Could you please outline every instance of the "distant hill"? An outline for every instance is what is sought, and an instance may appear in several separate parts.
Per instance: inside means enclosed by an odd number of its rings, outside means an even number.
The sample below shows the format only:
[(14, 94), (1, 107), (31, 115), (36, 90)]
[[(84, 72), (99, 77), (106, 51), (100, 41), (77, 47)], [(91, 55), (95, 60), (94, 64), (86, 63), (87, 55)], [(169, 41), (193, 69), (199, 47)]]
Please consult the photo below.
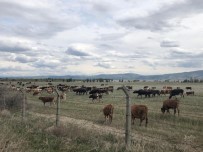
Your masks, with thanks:
[[(89, 79), (105, 79), (122, 80), (120, 79), (127, 80), (152, 80), (150, 81), (159, 80), (183, 80), (192, 78), (195, 79), (202, 79), (203, 81), (203, 70), (199, 70), (199, 71), (186, 72), (178, 73), (167, 74), (159, 75), (141, 75), (133, 73), (115, 74), (102, 74), (89, 76), (87, 75), (75, 75), (57, 76), (34, 76), (24, 77), (23, 78), (38, 79), (52, 78), (55, 79), (82, 79), (80, 80)], [(11, 78), (21, 78), (23, 77), (10, 77)]]
[(56, 76), (51, 76), (48, 78), (57, 78), (66, 79), (70, 78), (75, 79), (97, 79), (102, 78), (100, 79), (105, 79), (122, 80), (120, 79), (127, 80), (181, 80), (193, 78), (198, 79), (203, 79), (203, 70), (201, 70), (197, 71), (188, 72), (178, 73), (167, 74), (159, 75), (151, 75), (145, 76), (147, 75), (141, 75), (132, 73), (116, 74), (102, 74), (90, 76), (84, 75), (78, 75)]

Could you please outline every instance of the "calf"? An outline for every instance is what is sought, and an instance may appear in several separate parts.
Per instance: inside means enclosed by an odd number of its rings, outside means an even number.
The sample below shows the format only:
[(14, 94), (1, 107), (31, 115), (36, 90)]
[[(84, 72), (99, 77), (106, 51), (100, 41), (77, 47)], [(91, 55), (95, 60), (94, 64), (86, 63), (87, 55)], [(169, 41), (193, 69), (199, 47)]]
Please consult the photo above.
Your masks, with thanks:
[(48, 102), (49, 102), (51, 106), (51, 102), (52, 104), (54, 101), (54, 97), (39, 97), (39, 101), (40, 99), (44, 104), (45, 107), (45, 103)]
[(107, 122), (107, 118), (109, 118), (109, 123), (113, 122), (112, 121), (113, 116), (113, 112), (114, 108), (113, 105), (109, 104), (110, 105), (106, 105), (103, 109), (103, 113), (105, 117), (105, 122)]
[(147, 106), (143, 105), (132, 105), (131, 108), (131, 120), (133, 125), (136, 117), (137, 118), (140, 119), (140, 127), (142, 122), (142, 121), (146, 119), (146, 122), (145, 127), (147, 127), (148, 119), (148, 115), (147, 117), (148, 113), (148, 109)]
[(169, 110), (170, 109), (174, 109), (174, 116), (176, 113), (176, 108), (178, 111), (178, 117), (179, 115), (179, 100), (175, 99), (171, 100), (172, 99), (168, 99), (164, 101), (163, 100), (163, 105), (161, 109), (162, 113), (164, 114), (166, 110), (169, 114), (170, 113)]

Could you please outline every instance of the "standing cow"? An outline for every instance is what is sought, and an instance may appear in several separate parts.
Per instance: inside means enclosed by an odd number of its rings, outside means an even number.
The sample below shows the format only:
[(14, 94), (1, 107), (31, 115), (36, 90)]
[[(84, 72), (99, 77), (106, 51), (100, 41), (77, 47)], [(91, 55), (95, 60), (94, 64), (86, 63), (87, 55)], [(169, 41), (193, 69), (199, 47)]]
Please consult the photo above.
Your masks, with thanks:
[(106, 105), (103, 109), (103, 113), (105, 117), (105, 122), (107, 122), (107, 118), (109, 118), (109, 123), (111, 123), (113, 118), (113, 112), (114, 108), (113, 105), (109, 104), (110, 105)]
[(141, 119), (140, 120), (140, 127), (142, 122), (144, 120), (146, 120), (145, 127), (147, 127), (148, 121), (148, 110), (147, 106), (143, 105), (132, 105), (131, 108), (131, 115), (132, 119), (130, 120), (132, 120), (132, 124), (134, 124), (135, 118)]

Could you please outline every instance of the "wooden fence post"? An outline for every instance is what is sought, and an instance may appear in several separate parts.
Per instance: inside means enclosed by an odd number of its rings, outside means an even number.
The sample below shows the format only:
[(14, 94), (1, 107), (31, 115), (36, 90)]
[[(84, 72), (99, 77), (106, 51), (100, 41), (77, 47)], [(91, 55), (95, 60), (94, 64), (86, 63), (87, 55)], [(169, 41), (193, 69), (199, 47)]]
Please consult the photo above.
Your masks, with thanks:
[(125, 139), (126, 149), (129, 150), (131, 149), (131, 102), (129, 93), (126, 87), (124, 85), (121, 89), (123, 90), (126, 96), (126, 120), (125, 135)]
[(55, 91), (56, 89), (57, 97), (57, 104), (56, 117), (56, 126), (59, 127), (60, 123), (60, 95), (56, 87)]
[(24, 122), (25, 116), (25, 104), (26, 100), (26, 96), (23, 92), (23, 97), (22, 110), (22, 119)]

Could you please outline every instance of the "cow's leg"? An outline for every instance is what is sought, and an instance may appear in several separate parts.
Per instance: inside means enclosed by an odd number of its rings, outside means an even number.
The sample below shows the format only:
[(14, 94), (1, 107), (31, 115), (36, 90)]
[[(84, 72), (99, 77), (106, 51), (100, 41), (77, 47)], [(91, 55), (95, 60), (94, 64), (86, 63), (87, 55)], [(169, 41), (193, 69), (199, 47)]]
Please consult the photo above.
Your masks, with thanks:
[(141, 125), (141, 124), (143, 120), (144, 119), (140, 118), (140, 127)]
[(174, 117), (176, 113), (176, 108), (174, 108)]
[(179, 112), (180, 112), (178, 107), (177, 106), (178, 115), (179, 117)]
[(146, 117), (146, 122), (145, 127), (147, 127), (148, 121), (148, 117)]
[(131, 118), (131, 122), (134, 126), (134, 122), (135, 120), (133, 116)]
[(112, 119), (112, 115), (109, 115), (109, 122), (111, 125)]

